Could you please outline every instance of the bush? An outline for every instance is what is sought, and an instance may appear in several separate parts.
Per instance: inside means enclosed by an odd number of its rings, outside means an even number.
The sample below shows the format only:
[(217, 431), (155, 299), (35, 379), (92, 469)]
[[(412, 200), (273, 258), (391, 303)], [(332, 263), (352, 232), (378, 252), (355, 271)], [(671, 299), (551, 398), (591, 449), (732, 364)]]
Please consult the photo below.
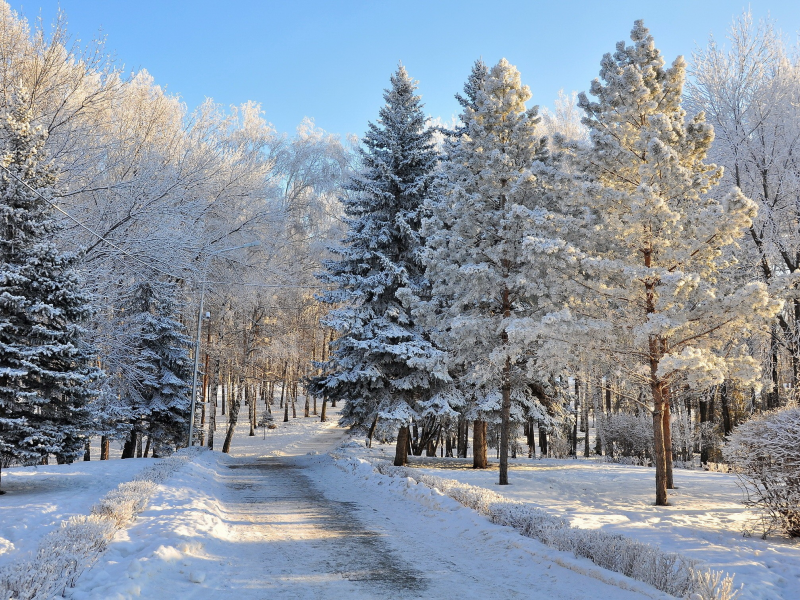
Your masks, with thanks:
[(524, 535), (535, 539), (550, 547), (571, 553), (580, 558), (586, 558), (601, 567), (646, 583), (673, 596), (698, 600), (732, 600), (737, 597), (739, 591), (733, 590), (733, 578), (699, 568), (696, 561), (675, 553), (667, 553), (656, 547), (616, 534), (607, 533), (600, 530), (586, 530), (573, 527), (564, 519), (518, 501), (510, 500), (490, 490), (422, 473), (417, 470), (379, 462), (374, 467), (383, 475), (410, 478), (435, 489), (486, 516), (494, 523), (512, 527)]
[(34, 557), (19, 560), (0, 570), (0, 600), (31, 600), (60, 597), (67, 587), (72, 587), (78, 576), (95, 562), (118, 530), (134, 519), (145, 507), (156, 487), (195, 456), (201, 450), (193, 448), (183, 450), (141, 471), (132, 481), (120, 484), (117, 488), (109, 492), (93, 507), (90, 515), (73, 517), (61, 523), (59, 528), (44, 537)]
[(730, 462), (737, 476), (745, 497), (744, 504), (760, 512), (763, 517), (763, 537), (773, 530), (779, 530), (793, 538), (800, 536), (800, 407), (790, 407), (763, 413), (738, 427), (731, 435), (728, 443), (723, 450), (725, 459)]

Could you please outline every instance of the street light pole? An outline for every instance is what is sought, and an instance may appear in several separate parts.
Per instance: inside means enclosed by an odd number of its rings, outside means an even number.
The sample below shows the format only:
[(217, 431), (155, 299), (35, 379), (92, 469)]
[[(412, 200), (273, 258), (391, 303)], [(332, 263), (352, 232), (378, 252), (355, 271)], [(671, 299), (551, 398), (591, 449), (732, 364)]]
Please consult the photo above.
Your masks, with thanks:
[(260, 245), (260, 241), (258, 240), (239, 246), (223, 249), (207, 254), (204, 263), (202, 273), (201, 291), (199, 303), (195, 343), (194, 364), (192, 383), (189, 436), (188, 443), (189, 447), (194, 445), (194, 424), (196, 408), (197, 384), (197, 375), (199, 368), (199, 362), (201, 342), (201, 333), (204, 303), (204, 299), (206, 288), (206, 276), (209, 264), (212, 257), (226, 252)]

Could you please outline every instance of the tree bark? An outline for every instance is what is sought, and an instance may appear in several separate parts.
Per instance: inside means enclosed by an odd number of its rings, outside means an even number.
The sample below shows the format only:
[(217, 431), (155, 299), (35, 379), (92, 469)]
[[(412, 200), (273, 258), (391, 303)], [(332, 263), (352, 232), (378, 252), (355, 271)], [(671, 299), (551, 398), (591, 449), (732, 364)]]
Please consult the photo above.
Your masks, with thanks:
[(231, 444), (238, 418), (241, 402), (240, 394), (234, 394), (233, 398), (229, 400), (229, 413), (228, 426), (222, 450), (223, 453), (229, 453)]
[(663, 420), (662, 425), (663, 429), (665, 458), (666, 480), (667, 489), (675, 489), (673, 475), (673, 449), (671, 431), (671, 388), (666, 384), (664, 384), (664, 399)]
[(250, 424), (250, 429), (249, 436), (255, 436), (256, 422), (256, 404), (254, 394), (252, 389), (248, 390), (249, 386), (245, 385), (243, 390), (245, 395), (245, 402), (248, 403), (248, 413)]
[(378, 414), (376, 413), (373, 420), (368, 433), (368, 448), (372, 448), (372, 442), (375, 430), (377, 425), (378, 419)]
[(126, 459), (135, 457), (137, 431), (131, 431), (129, 436), (124, 445), (121, 458)]
[(480, 420), (475, 420), (473, 424), (473, 468), (478, 468), (483, 469), (488, 468), (487, 445), (487, 441), (486, 437), (487, 431), (487, 425), (486, 421)]
[(152, 438), (152, 435), (148, 435), (147, 440), (147, 441), (143, 454), (143, 458), (147, 458), (150, 451)]
[(110, 439), (106, 436), (101, 436), (100, 455), (100, 460), (108, 460), (110, 452)]
[(327, 404), (328, 400), (327, 397), (323, 397), (322, 407), (321, 409), (320, 420), (321, 422), (325, 422), (327, 421), (327, 417), (326, 413), (327, 409)]
[(396, 446), (396, 451), (394, 463), (394, 466), (404, 466), (407, 464), (409, 439), (409, 429), (408, 424), (399, 428)]
[(84, 461), (91, 461), (91, 443), (89, 439), (87, 439), (85, 444)]

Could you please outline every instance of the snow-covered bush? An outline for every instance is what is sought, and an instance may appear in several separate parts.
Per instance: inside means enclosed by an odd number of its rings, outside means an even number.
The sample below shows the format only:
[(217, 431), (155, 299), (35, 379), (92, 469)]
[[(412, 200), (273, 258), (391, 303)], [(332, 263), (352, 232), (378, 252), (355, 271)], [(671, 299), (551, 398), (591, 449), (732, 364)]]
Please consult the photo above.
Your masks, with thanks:
[[(410, 478), (431, 487), (486, 516), (494, 523), (512, 527), (524, 535), (535, 539), (554, 549), (573, 553), (576, 557), (587, 558), (601, 567), (646, 583), (673, 596), (695, 600), (733, 600), (739, 593), (733, 589), (733, 577), (700, 569), (696, 561), (679, 554), (665, 552), (654, 546), (633, 540), (622, 535), (606, 533), (601, 530), (588, 530), (572, 527), (567, 520), (521, 502), (508, 499), (487, 489), (422, 473), (414, 469), (393, 466), (388, 463), (380, 462), (374, 465), (378, 472), (386, 475)], [(358, 471), (358, 465), (351, 465), (352, 472)]]
[(117, 531), (136, 517), (144, 508), (158, 484), (164, 481), (199, 452), (199, 448), (187, 448), (141, 471), (132, 481), (123, 483), (107, 494), (94, 506), (88, 516), (76, 516), (64, 521), (58, 529), (44, 537), (34, 557), (20, 560), (0, 570), (0, 600), (29, 600), (48, 599), (62, 595), (66, 588), (72, 586), (79, 575), (93, 564), (105, 549)]
[(792, 407), (764, 413), (739, 426), (731, 435), (728, 443), (723, 450), (725, 459), (732, 464), (745, 496), (744, 504), (761, 511), (764, 516), (764, 537), (773, 529), (778, 529), (792, 537), (800, 537), (800, 465), (800, 407)]
[(602, 420), (603, 433), (606, 444), (614, 444), (615, 449), (614, 456), (618, 458), (635, 458), (639, 460), (636, 464), (646, 464), (645, 459), (652, 457), (654, 440), (652, 418), (649, 414), (639, 414), (619, 413)]

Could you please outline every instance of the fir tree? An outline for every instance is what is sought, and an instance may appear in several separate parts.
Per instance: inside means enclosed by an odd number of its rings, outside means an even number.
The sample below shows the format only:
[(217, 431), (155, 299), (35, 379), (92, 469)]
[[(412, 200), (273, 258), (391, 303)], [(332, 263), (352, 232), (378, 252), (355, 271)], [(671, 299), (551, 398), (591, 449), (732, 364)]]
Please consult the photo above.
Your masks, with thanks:
[(433, 145), (432, 131), (426, 128), (420, 97), (415, 94), (416, 85), (401, 65), (391, 79), (391, 87), (384, 92), (385, 105), (380, 109), (377, 124), (370, 123), (360, 153), (364, 168), (346, 187), (352, 193), (343, 200), (349, 231), (341, 247), (334, 250), (341, 258), (325, 262), (327, 272), (320, 275), (322, 281), (336, 288), (322, 295), (323, 302), (343, 305), (329, 312), (325, 324), (339, 332), (330, 360), (326, 365), (327, 375), (315, 379), (310, 387), (312, 393), (344, 401), (342, 424), (363, 427), (379, 419), (399, 425), (398, 450), (402, 455), (406, 450), (409, 420), (416, 416), (416, 403), (430, 395), (438, 382), (447, 380), (446, 372), (437, 368), (439, 354), (413, 319), (409, 308), (425, 291), (424, 271), (420, 259), (420, 233), (421, 209), (430, 189), (437, 158)]
[(186, 440), (188, 434), (190, 405), (190, 393), (193, 364), (188, 355), (192, 340), (183, 333), (185, 327), (176, 319), (178, 308), (175, 298), (176, 286), (167, 282), (149, 281), (139, 283), (135, 289), (131, 304), (133, 314), (132, 325), (139, 333), (141, 346), (137, 366), (143, 374), (138, 405), (134, 411), (138, 418), (134, 427), (134, 435), (141, 435), (147, 423), (147, 430), (153, 443), (154, 457), (169, 452)]
[(50, 240), (57, 228), (48, 199), (54, 197), (56, 170), (44, 161), (45, 132), (31, 123), (32, 116), (26, 91), (21, 89), (3, 125), (6, 142), (0, 173), (0, 452), (3, 462), (35, 463), (54, 453), (59, 461), (70, 461), (83, 452), (90, 417), (86, 405), (94, 393), (93, 386), (100, 373), (91, 363), (95, 352), (83, 340), (84, 331), (80, 325), (91, 313), (89, 298), (81, 289), (75, 269), (77, 255), (60, 252)]

